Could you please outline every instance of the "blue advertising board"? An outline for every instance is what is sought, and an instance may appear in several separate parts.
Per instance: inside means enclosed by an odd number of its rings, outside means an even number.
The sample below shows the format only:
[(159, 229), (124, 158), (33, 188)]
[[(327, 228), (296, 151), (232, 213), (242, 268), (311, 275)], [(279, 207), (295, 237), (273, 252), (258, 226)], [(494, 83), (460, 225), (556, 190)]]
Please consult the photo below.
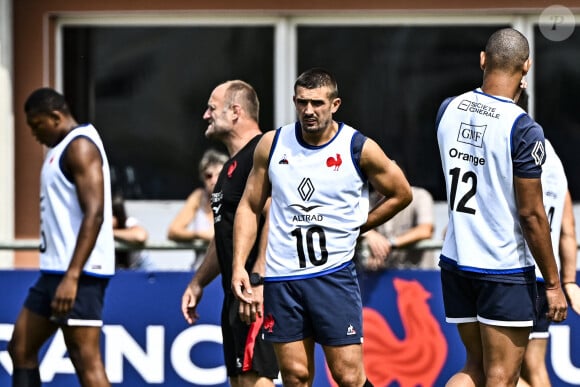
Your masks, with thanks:
[[(185, 322), (180, 309), (181, 295), (191, 277), (191, 272), (140, 272), (122, 271), (112, 279), (107, 292), (102, 340), (102, 352), (108, 376), (114, 386), (228, 386), (221, 350), (222, 337), (219, 322), (223, 294), (219, 278), (207, 287), (199, 307), (200, 320), (192, 327)], [(447, 379), (463, 366), (464, 352), (455, 325), (445, 323), (438, 271), (418, 271), (402, 270), (361, 275), (361, 285), (364, 307), (364, 343), (365, 369), (375, 386), (412, 387), (444, 386)], [(580, 386), (580, 317), (571, 311), (566, 322), (552, 325), (547, 358), (548, 368), (553, 386)], [(0, 271), (0, 283), (4, 286), (0, 298), (0, 386), (9, 386), (12, 366), (7, 350), (7, 343), (11, 335), (14, 323), (28, 289), (38, 274), (32, 271)], [(43, 349), (40, 360), (41, 377), (46, 387), (74, 386), (78, 384), (61, 335), (57, 334)], [(315, 386), (320, 387), (332, 386), (321, 349), (317, 346)]]

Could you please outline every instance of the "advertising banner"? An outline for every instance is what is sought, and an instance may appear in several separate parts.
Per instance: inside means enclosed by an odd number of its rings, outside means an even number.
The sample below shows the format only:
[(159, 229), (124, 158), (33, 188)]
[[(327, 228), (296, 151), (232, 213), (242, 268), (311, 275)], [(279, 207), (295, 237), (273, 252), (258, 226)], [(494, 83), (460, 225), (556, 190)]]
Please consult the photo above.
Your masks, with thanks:
[[(185, 272), (143, 272), (121, 271), (111, 280), (106, 296), (102, 342), (102, 351), (107, 373), (112, 384), (116, 386), (228, 386), (222, 354), (222, 335), (219, 321), (223, 294), (219, 277), (206, 288), (198, 310), (201, 319), (192, 327), (185, 322), (180, 309), (181, 296), (192, 274)], [(364, 307), (364, 355), (366, 372), (375, 386), (412, 387), (444, 386), (447, 379), (463, 366), (465, 355), (455, 325), (445, 323), (439, 275), (437, 271), (399, 270), (360, 275)], [(548, 368), (553, 386), (580, 386), (580, 317), (571, 311), (565, 323), (551, 325), (547, 359)], [(39, 274), (33, 271), (0, 271), (0, 283), (4, 286), (0, 298), (0, 386), (9, 386), (12, 364), (6, 349), (15, 320), (30, 286)], [(40, 369), (43, 385), (49, 387), (68, 387), (78, 385), (62, 336), (59, 332), (43, 349), (40, 358)], [(314, 383), (316, 387), (334, 386), (325, 364), (321, 347), (316, 347), (316, 373)]]

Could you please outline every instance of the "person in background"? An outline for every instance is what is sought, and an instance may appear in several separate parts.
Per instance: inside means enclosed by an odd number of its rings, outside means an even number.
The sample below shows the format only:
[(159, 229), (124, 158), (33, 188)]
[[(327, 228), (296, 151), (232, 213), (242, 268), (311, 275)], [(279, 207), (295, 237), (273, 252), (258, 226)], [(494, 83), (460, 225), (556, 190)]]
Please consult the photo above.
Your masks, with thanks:
[(48, 148), (40, 174), (40, 240), (40, 276), (30, 290), (15, 324), (8, 348), (13, 365), (12, 387), (41, 387), (38, 354), (43, 345), (60, 327), (70, 358), (82, 387), (110, 387), (100, 350), (103, 304), (109, 280), (115, 273), (115, 260), (109, 163), (101, 139), (93, 124), (77, 124), (63, 95), (50, 88), (40, 88), (29, 95), (24, 106), (27, 122), (37, 140)]
[(148, 239), (148, 231), (142, 226), (141, 226), (136, 218), (128, 215), (126, 209), (122, 194), (116, 193), (113, 198), (113, 232), (115, 240), (130, 245), (131, 249), (116, 249), (115, 253), (116, 269), (134, 269), (153, 270), (154, 268), (147, 253), (138, 247), (143, 247), (146, 243)]
[(561, 285), (551, 244), (548, 220), (543, 206), (541, 177), (545, 154), (543, 129), (522, 109), (514, 103), (521, 91), (520, 85), (531, 66), (528, 42), (524, 35), (512, 28), (504, 28), (492, 33), (480, 55), (480, 66), (483, 71), (483, 82), (481, 87), (447, 99), (441, 104), (436, 118), (437, 138), (446, 185), (449, 221), (440, 257), (442, 293), (447, 323), (455, 323), (466, 351), (465, 366), (447, 382), (447, 386), (513, 386), (517, 384), (530, 331), (536, 316), (536, 289), (534, 268), (536, 263), (545, 279), (548, 304), (547, 319), (561, 322), (567, 317), (567, 304)]
[[(254, 386), (259, 387), (273, 387), (279, 372), (274, 351), (271, 344), (265, 341), (259, 333), (263, 319), (259, 319), (248, 326), (238, 315), (239, 303), (232, 290), (231, 284), (232, 276), (233, 235), (234, 217), (253, 163), (254, 150), (262, 135), (259, 125), (259, 100), (254, 88), (249, 84), (240, 80), (231, 80), (218, 85), (211, 93), (203, 118), (209, 123), (205, 132), (206, 137), (219, 141), (225, 145), (230, 157), (221, 171), (211, 197), (214, 220), (215, 236), (209, 245), (206, 257), (186, 288), (182, 296), (181, 305), (183, 316), (190, 325), (199, 319), (197, 308), (202, 297), (204, 288), (220, 274), (224, 295), (221, 318), (224, 358), (230, 384), (234, 387)], [(262, 269), (255, 266), (260, 261), (257, 257), (264, 254), (265, 246), (265, 237), (251, 248), (245, 270), (249, 272), (256, 272)], [(261, 220), (261, 227), (266, 231), (265, 218)], [(260, 294), (260, 288), (256, 283), (256, 294)]]
[[(546, 161), (542, 168), (542, 177), (543, 199), (550, 226), (552, 245), (560, 271), (560, 276), (564, 291), (572, 309), (580, 315), (580, 289), (576, 282), (578, 244), (576, 234), (572, 199), (567, 184), (567, 177), (562, 163), (551, 143), (546, 138)], [(546, 364), (546, 354), (548, 341), (550, 334), (549, 329), (550, 323), (546, 316), (548, 306), (546, 296), (545, 284), (540, 271), (536, 268), (538, 295), (538, 315), (529, 337), (530, 340), (526, 348), (518, 387), (551, 387)], [(522, 91), (516, 103), (528, 112), (528, 101), (527, 84), (524, 80), (521, 85)]]
[[(434, 231), (434, 205), (432, 195), (425, 188), (411, 186), (413, 198), (410, 204), (385, 223), (367, 232), (360, 237), (359, 259), (362, 264), (363, 269), (373, 271), (387, 269), (431, 269), (436, 268), (432, 251), (413, 249), (412, 245), (420, 241), (432, 239)], [(371, 206), (381, 200), (383, 196), (373, 191), (371, 195)]]
[[(358, 235), (383, 223), (409, 204), (412, 198), (410, 185), (399, 167), (390, 160), (378, 144), (347, 124), (335, 121), (333, 117), (341, 105), (337, 83), (333, 75), (325, 69), (313, 68), (302, 73), (295, 82), (293, 99), (298, 121), (264, 134), (254, 153), (254, 164), (235, 216), (233, 273), (231, 287), (242, 304), (240, 315), (249, 323), (262, 316), (261, 297), (255, 298), (254, 293), (263, 292), (264, 320), (262, 335), (273, 343), (284, 386), (311, 386), (314, 378), (314, 353), (316, 342), (322, 346), (329, 369), (335, 382), (342, 387), (372, 386), (365, 373), (362, 348), (363, 336), (361, 295), (353, 259)], [(262, 210), (271, 196), (266, 257), (260, 256), (260, 271), (250, 276), (245, 268), (250, 249), (261, 236), (258, 232)], [(368, 191), (369, 183), (385, 197), (369, 211)]]
[[(200, 178), (204, 185), (203, 188), (197, 188), (189, 195), (184, 205), (172, 221), (168, 230), (167, 239), (178, 242), (191, 242), (196, 239), (200, 239), (208, 243), (214, 238), (213, 213), (211, 206), (211, 195), (223, 166), (228, 160), (227, 155), (213, 149), (209, 149), (203, 155), (199, 165), (199, 172)], [(203, 260), (204, 256), (194, 252), (194, 258), (191, 266), (193, 270), (197, 270)]]
[[(567, 179), (562, 163), (550, 142), (546, 138), (546, 161), (543, 166), (542, 181), (544, 203), (550, 225), (552, 244), (560, 271), (560, 276), (563, 289), (573, 310), (580, 315), (580, 289), (576, 283), (577, 245), (573, 207), (570, 193), (567, 187)], [(538, 316), (529, 336), (530, 340), (526, 348), (518, 387), (551, 387), (545, 360), (549, 334), (550, 322), (546, 316), (548, 311), (545, 282), (540, 272), (536, 269), (538, 296)]]

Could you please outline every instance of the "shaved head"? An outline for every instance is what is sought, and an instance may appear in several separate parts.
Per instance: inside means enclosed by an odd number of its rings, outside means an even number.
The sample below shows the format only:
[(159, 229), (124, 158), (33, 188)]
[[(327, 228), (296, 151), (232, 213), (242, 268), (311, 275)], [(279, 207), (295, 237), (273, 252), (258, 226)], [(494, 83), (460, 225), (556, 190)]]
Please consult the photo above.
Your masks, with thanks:
[(516, 30), (511, 28), (506, 28), (497, 31), (491, 35), (485, 47), (486, 65), (486, 70), (497, 70), (506, 71), (511, 73), (520, 72), (523, 67), (525, 62), (529, 57), (529, 45), (525, 36)]
[(240, 80), (232, 80), (224, 83), (226, 88), (225, 95), (225, 102), (228, 107), (234, 104), (239, 104), (245, 110), (249, 117), (257, 123), (259, 122), (259, 102), (257, 94), (253, 87), (249, 84)]

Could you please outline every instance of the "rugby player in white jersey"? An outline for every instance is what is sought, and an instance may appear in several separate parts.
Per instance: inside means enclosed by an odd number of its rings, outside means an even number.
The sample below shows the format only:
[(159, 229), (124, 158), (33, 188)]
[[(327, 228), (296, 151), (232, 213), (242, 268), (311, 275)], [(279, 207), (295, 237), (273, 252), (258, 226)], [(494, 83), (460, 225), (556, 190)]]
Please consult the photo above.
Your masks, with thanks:
[(64, 97), (59, 93), (46, 87), (35, 91), (29, 96), (24, 106), (28, 124), (37, 140), (48, 147), (41, 173), (40, 210), (40, 278), (31, 288), (15, 324), (13, 334), (8, 347), (14, 365), (13, 378), (13, 387), (37, 387), (41, 385), (38, 354), (43, 344), (60, 328), (63, 334), (69, 356), (82, 386), (101, 387), (110, 386), (101, 357), (100, 342), (104, 296), (110, 278), (115, 272), (115, 259), (109, 166), (103, 144), (95, 128), (90, 124), (79, 124), (72, 115)]
[(447, 386), (516, 386), (529, 334), (535, 319), (536, 288), (534, 271), (536, 263), (545, 279), (548, 306), (547, 318), (552, 321), (564, 321), (568, 308), (561, 286), (551, 243), (549, 226), (542, 199), (541, 172), (545, 157), (544, 136), (542, 128), (514, 102), (521, 91), (520, 85), (531, 66), (527, 39), (519, 32), (511, 28), (504, 28), (492, 34), (480, 56), (480, 65), (483, 71), (482, 87), (443, 101), (437, 116), (437, 136), (446, 184), (449, 210), (449, 222), (440, 258), (441, 276), (446, 317), (447, 321), (456, 324), (467, 354), (464, 367), (448, 381)]

